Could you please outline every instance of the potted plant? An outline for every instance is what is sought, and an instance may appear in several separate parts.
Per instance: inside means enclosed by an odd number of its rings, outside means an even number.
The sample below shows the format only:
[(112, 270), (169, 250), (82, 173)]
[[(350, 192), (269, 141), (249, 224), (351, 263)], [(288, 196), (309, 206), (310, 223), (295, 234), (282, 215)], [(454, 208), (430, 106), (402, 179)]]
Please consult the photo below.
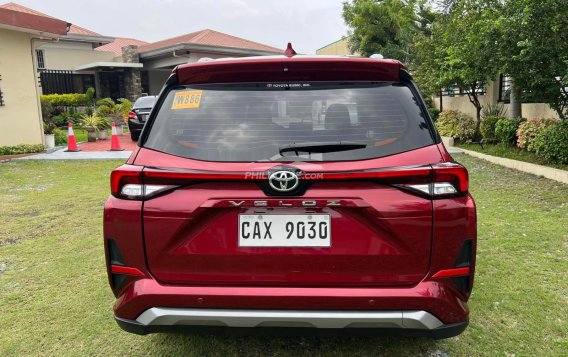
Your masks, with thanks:
[(44, 121), (43, 126), (44, 130), (44, 134), (45, 144), (46, 148), (54, 148), (55, 146), (55, 129), (57, 128), (55, 124), (51, 121), (48, 122)]
[(98, 122), (97, 126), (98, 132), (98, 139), (103, 140), (104, 140), (108, 139), (107, 130), (111, 128), (111, 125), (108, 119), (103, 117), (98, 117)]
[(117, 134), (122, 136), (122, 126), (123, 124), (121, 112), (121, 107), (114, 102), (111, 98), (104, 98), (96, 101), (97, 107), (95, 114), (102, 118), (106, 118), (106, 120), (110, 122), (114, 122), (116, 125)]
[(52, 113), (53, 107), (50, 102), (42, 101), (41, 104), (43, 125), (44, 135), (44, 140), (46, 148), (55, 148), (55, 130), (57, 127), (53, 119)]
[(88, 143), (89, 142), (96, 142), (99, 122), (99, 117), (92, 115), (88, 116), (86, 115), (82, 117), (81, 123), (83, 127), (87, 132)]

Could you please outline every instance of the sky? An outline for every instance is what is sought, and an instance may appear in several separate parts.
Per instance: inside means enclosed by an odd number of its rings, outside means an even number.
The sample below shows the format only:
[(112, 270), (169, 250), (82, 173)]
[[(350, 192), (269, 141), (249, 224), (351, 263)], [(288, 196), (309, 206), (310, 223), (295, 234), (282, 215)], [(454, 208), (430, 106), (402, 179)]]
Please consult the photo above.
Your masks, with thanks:
[[(284, 49), (288, 41), (292, 43), (297, 53), (312, 54), (318, 49), (339, 39), (347, 33), (347, 28), (341, 16), (343, 0), (88, 0), (67, 1), (63, 0), (14, 0), (14, 2), (102, 34), (113, 37), (129, 37), (151, 42), (173, 37), (207, 28)], [(1, 4), (9, 0), (0, 0)]]

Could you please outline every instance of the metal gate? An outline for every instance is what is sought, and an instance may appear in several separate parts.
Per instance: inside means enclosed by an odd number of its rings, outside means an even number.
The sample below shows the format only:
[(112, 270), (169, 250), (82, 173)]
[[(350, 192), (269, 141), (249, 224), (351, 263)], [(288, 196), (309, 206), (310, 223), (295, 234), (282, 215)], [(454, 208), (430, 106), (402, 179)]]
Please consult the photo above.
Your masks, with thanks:
[(44, 70), (40, 72), (40, 85), (43, 94), (55, 94), (74, 93), (73, 71), (63, 70)]

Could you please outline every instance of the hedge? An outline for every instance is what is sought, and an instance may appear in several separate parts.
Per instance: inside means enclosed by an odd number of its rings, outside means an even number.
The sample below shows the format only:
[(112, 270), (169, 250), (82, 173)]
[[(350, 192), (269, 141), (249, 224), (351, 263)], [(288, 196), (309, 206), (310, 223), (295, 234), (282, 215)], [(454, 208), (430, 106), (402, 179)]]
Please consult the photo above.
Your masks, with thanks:
[(482, 137), (484, 141), (489, 143), (496, 142), (497, 138), (495, 132), (496, 125), (499, 120), (506, 119), (505, 117), (493, 115), (488, 115), (490, 116), (485, 116), (481, 122), (480, 126), (480, 130)]
[(13, 155), (33, 153), (43, 152), (45, 149), (44, 145), (40, 144), (21, 144), (14, 146), (0, 146), (0, 155)]
[(557, 119), (549, 118), (532, 118), (525, 122), (520, 125), (517, 131), (517, 146), (528, 151), (534, 152), (536, 149), (536, 143), (537, 139), (548, 126), (555, 125), (558, 121)]
[(435, 123), (440, 135), (455, 138), (463, 142), (473, 139), (475, 132), (475, 122), (473, 117), (461, 112), (454, 110), (445, 110), (440, 113), (438, 118)]
[(503, 144), (510, 145), (515, 145), (517, 141), (517, 131), (519, 127), (525, 120), (524, 118), (518, 118), (514, 119), (502, 118), (496, 122), (495, 127), (495, 136), (498, 141)]
[(568, 164), (568, 120), (563, 120), (555, 124), (548, 126), (536, 139), (535, 147), (537, 155), (541, 156), (550, 163), (561, 164)]
[(49, 103), (53, 106), (85, 106), (89, 105), (89, 97), (85, 94), (81, 94), (75, 93), (77, 94), (50, 94), (41, 96), (41, 100)]
[(66, 94), (49, 94), (41, 96), (41, 100), (49, 103), (53, 106), (68, 106), (72, 107), (81, 106), (91, 106), (94, 101), (94, 96), (95, 90), (92, 88), (88, 88), (85, 94), (78, 93)]

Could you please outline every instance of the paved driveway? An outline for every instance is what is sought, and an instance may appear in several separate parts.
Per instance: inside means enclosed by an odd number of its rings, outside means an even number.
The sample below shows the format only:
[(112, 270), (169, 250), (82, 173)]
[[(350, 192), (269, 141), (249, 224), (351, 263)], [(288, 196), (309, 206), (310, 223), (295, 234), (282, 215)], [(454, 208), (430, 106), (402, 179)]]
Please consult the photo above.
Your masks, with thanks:
[[(111, 141), (110, 136), (107, 140), (98, 140), (95, 142), (85, 142), (78, 145), (80, 150), (86, 152), (101, 151), (105, 151), (109, 150), (111, 145)], [(119, 140), (121, 148), (127, 151), (133, 151), (136, 145), (136, 142), (132, 141), (129, 134), (125, 134), (121, 135), (118, 135)]]

